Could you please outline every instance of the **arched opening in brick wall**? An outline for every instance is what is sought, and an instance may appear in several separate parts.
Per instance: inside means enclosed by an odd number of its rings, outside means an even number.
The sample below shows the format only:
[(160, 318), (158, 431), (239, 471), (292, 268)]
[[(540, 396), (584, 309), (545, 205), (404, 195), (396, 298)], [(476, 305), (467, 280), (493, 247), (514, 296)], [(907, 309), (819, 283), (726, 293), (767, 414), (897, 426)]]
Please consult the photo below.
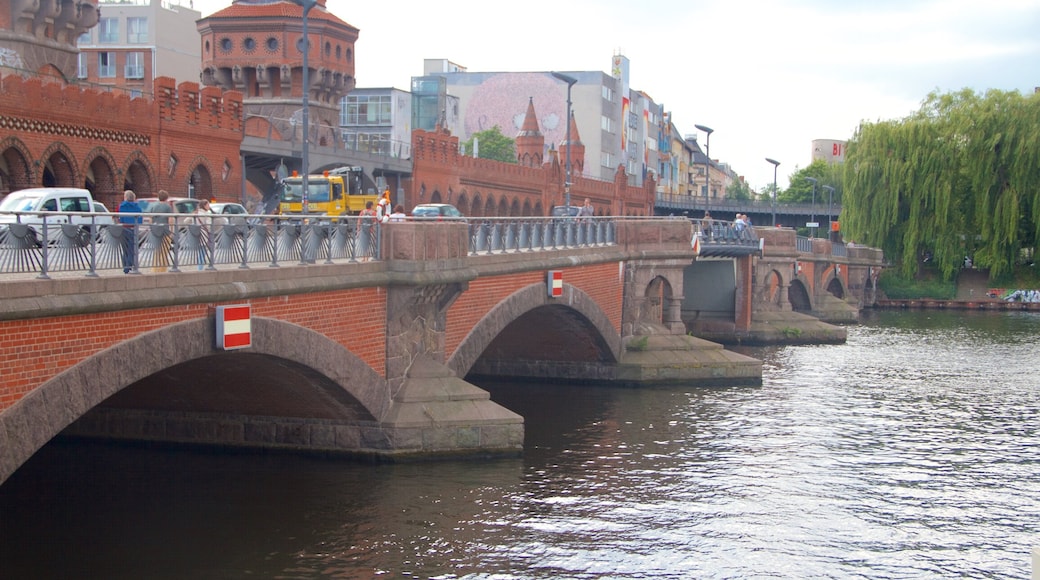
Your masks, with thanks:
[(788, 299), (794, 311), (799, 312), (810, 312), (812, 309), (811, 299), (807, 288), (801, 280), (797, 279), (792, 281), (788, 290)]
[(772, 270), (767, 273), (764, 283), (763, 302), (779, 308), (781, 306), (783, 281), (779, 271)]
[(493, 215), (507, 217), (513, 216), (516, 214), (509, 214), (509, 203), (507, 198), (504, 195), (499, 201), (498, 207), (496, 213)]
[(441, 194), (439, 190), (434, 190), (430, 196), (429, 203), (443, 203)]
[(641, 322), (647, 322), (664, 325), (666, 321), (665, 318), (665, 305), (670, 304), (673, 298), (673, 294), (672, 287), (668, 280), (661, 276), (657, 276), (652, 280), (648, 284), (644, 294), (644, 306), (641, 318)]
[(621, 351), (620, 337), (607, 315), (591, 297), (575, 287), (565, 283), (563, 297), (549, 298), (544, 284), (533, 284), (515, 292), (486, 313), (449, 357), (447, 365), (460, 376), (466, 376), (479, 362), (482, 369), (505, 365), (511, 367), (515, 365), (535, 367), (553, 363), (580, 364), (584, 362), (607, 363), (616, 362)]
[(491, 216), (495, 215), (496, 209), (496, 205), (493, 196), (489, 194), (482, 210), (479, 216)]
[[(131, 189), (140, 196), (146, 197), (153, 195), (156, 190), (147, 167), (141, 159), (135, 159), (129, 165), (124, 175), (122, 190)], [(171, 195), (178, 195), (171, 191)]]
[[(376, 420), (390, 406), (384, 379), (356, 355), (322, 334), (290, 323), (266, 318), (251, 319), (252, 346), (248, 351), (223, 352), (214, 349), (213, 318), (206, 318), (177, 323), (107, 347), (40, 385), (0, 415), (0, 430), (19, 435), (20, 445), (0, 446), (0, 483), (55, 436), (78, 421), (89, 423), (92, 411), (128, 415), (155, 414), (150, 426), (159, 426), (165, 413), (171, 414), (174, 420), (187, 414), (200, 420), (236, 417), (319, 419), (332, 419), (342, 422)], [(90, 424), (79, 426), (78, 433), (90, 432)]]
[(111, 209), (115, 209), (121, 199), (121, 193), (116, 185), (115, 171), (110, 159), (106, 155), (98, 154), (87, 166), (84, 177), (84, 188), (90, 191), (95, 199), (102, 202)]
[(26, 154), (21, 144), (8, 139), (0, 154), (0, 194), (5, 194), (17, 190), (28, 188), (32, 186), (32, 172)]
[(195, 166), (190, 175), (188, 185), (188, 191), (192, 197), (203, 199), (212, 199), (214, 190), (213, 186), (212, 177), (208, 168), (204, 164), (199, 164)]
[(46, 157), (43, 165), (42, 184), (45, 187), (77, 187), (80, 185), (76, 181), (76, 171), (72, 161), (64, 149), (59, 148)]
[(832, 295), (840, 299), (845, 299), (845, 292), (844, 288), (840, 279), (836, 278), (832, 278), (828, 284), (826, 290)]

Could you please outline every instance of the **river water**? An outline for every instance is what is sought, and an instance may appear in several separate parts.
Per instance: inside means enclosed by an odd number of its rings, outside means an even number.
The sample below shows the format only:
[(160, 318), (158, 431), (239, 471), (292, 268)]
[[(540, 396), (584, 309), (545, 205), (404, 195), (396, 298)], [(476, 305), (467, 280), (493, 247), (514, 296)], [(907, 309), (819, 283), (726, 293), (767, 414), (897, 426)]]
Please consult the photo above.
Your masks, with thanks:
[(1040, 314), (901, 311), (865, 313), (863, 324), (849, 328), (848, 344), (745, 349), (765, 362), (762, 387), (621, 389), (547, 385), (486, 385), (496, 400), (526, 416), (527, 440), (523, 458), (374, 466), (281, 456), (230, 456), (76, 443), (47, 446), (0, 488), (0, 576), (7, 578), (583, 578), (1028, 578), (1031, 548), (1040, 542)]

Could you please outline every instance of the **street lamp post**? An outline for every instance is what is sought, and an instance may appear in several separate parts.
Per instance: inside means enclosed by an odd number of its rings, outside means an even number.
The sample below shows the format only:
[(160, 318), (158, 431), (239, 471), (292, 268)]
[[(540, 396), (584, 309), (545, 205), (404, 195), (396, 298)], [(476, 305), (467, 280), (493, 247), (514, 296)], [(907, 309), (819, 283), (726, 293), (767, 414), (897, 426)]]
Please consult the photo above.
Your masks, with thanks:
[[(810, 224), (815, 224), (815, 197), (816, 187), (818, 180), (812, 177), (805, 177), (806, 180), (811, 182), (813, 186), (812, 193), (812, 204)], [(812, 230), (812, 237), (815, 237), (816, 229), (816, 225), (811, 225), (813, 226), (809, 226)]]
[(302, 7), (302, 42), (301, 46), (302, 56), (302, 126), (303, 130), (301, 167), (302, 181), (302, 194), (301, 198), (302, 212), (306, 214), (308, 210), (308, 201), (309, 185), (308, 181), (309, 169), (309, 48), (308, 13), (317, 4), (317, 0), (291, 0)]
[(777, 190), (777, 169), (780, 163), (779, 161), (769, 158), (765, 158), (766, 161), (774, 165), (774, 186), (772, 194), (772, 218), (773, 226), (776, 227), (776, 212)]
[(832, 211), (832, 196), (835, 189), (833, 186), (825, 185), (821, 187), (828, 192), (828, 232), (831, 232), (833, 227)]
[(705, 162), (705, 187), (704, 191), (706, 212), (710, 211), (710, 201), (709, 197), (710, 183), (710, 137), (713, 132), (713, 129), (704, 125), (696, 124), (695, 128), (706, 133)]
[(567, 83), (567, 99), (566, 144), (567, 148), (565, 158), (565, 169), (566, 173), (565, 192), (565, 206), (571, 206), (570, 191), (572, 180), (571, 151), (571, 134), (570, 130), (572, 111), (571, 90), (573, 86), (578, 81), (573, 77), (557, 72), (551, 72), (552, 76), (566, 83)]

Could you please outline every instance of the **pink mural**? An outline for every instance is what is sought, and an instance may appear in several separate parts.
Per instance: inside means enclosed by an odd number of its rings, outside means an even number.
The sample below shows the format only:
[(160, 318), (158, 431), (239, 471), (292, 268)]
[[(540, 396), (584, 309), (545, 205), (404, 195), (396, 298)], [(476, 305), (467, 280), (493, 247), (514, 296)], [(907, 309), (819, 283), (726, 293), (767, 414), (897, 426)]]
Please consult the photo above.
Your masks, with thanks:
[[(522, 125), (531, 97), (547, 145), (553, 145), (558, 149), (566, 134), (566, 84), (556, 80), (547, 73), (503, 73), (491, 77), (476, 88), (469, 100), (465, 114), (464, 140), (470, 138), (473, 133), (490, 129), (497, 125), (505, 136), (514, 138)], [(572, 104), (575, 97), (572, 90)]]

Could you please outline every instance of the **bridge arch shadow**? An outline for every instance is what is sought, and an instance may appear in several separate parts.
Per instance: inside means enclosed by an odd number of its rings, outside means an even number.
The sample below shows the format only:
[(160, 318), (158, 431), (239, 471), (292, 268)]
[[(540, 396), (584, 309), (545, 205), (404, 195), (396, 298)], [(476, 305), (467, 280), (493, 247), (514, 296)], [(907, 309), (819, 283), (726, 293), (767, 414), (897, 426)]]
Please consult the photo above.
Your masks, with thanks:
[(801, 312), (806, 313), (812, 311), (812, 301), (805, 282), (799, 276), (792, 280), (788, 290), (788, 299), (794, 312)]
[[(51, 439), (95, 409), (135, 409), (149, 406), (161, 412), (198, 412), (248, 415), (269, 413), (280, 408), (289, 417), (332, 419), (342, 421), (371, 421), (384, 415), (390, 404), (385, 380), (362, 360), (337, 343), (316, 332), (280, 320), (252, 318), (252, 348), (228, 353), (214, 350), (214, 321), (210, 318), (176, 324), (134, 337), (97, 353), (40, 385), (0, 416), (0, 434), (7, 433), (6, 440), (0, 437), (0, 482), (5, 479)], [(250, 379), (249, 384), (231, 389), (213, 388), (212, 383), (200, 383), (170, 393), (170, 387), (189, 381), (210, 381), (228, 371)], [(275, 384), (278, 378), (293, 381), (287, 385)], [(14, 440), (13, 432), (22, 435)]]
[(839, 299), (844, 299), (846, 295), (846, 290), (842, 281), (840, 278), (834, 277), (829, 282), (826, 287), (827, 292)]
[(563, 297), (549, 298), (544, 284), (533, 284), (515, 292), (491, 309), (474, 327), (451, 355), (447, 364), (461, 378), (473, 372), (483, 374), (491, 363), (507, 362), (512, 365), (535, 367), (545, 364), (617, 363), (621, 350), (621, 338), (609, 318), (592, 297), (572, 285), (564, 284)]

